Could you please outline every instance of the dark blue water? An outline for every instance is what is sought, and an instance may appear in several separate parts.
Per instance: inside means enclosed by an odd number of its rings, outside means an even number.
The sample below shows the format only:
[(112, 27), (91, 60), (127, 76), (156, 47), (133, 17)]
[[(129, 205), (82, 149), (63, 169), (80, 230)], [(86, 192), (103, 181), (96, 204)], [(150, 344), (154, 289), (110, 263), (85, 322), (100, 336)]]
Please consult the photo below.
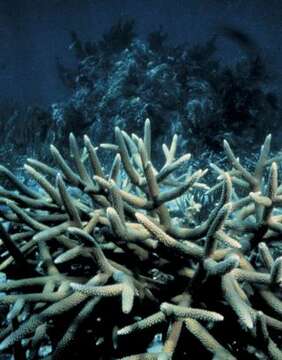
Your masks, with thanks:
[[(282, 4), (280, 0), (267, 1), (263, 0), (230, 1), (226, 0), (174, 0), (144, 0), (140, 1), (124, 0), (24, 0), (0, 0), (0, 99), (11, 98), (15, 101), (25, 105), (32, 104), (48, 105), (52, 102), (66, 98), (68, 94), (58, 78), (56, 71), (56, 58), (62, 59), (66, 64), (73, 64), (73, 59), (68, 51), (69, 39), (69, 31), (74, 30), (85, 40), (96, 40), (115, 22), (122, 16), (127, 16), (136, 19), (138, 32), (142, 38), (150, 31), (155, 30), (161, 25), (168, 32), (170, 41), (174, 43), (187, 42), (192, 43), (203, 41), (214, 32), (217, 27), (223, 24), (233, 25), (252, 36), (257, 42), (267, 60), (275, 79), (273, 85), (281, 92), (282, 82), (280, 74), (282, 61), (281, 43), (282, 37)], [(219, 44), (219, 52), (225, 62), (231, 62), (236, 57), (241, 55), (241, 51), (236, 45), (225, 39), (220, 39)]]

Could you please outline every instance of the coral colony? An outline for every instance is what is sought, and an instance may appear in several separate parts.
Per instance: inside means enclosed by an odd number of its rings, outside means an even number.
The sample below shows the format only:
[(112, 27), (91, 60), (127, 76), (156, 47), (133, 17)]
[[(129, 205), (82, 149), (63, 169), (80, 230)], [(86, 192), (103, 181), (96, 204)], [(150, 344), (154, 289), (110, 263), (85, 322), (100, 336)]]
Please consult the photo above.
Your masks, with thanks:
[[(1, 297), (1, 354), (14, 354), (15, 358), (28, 358), (61, 359), (64, 355), (76, 357), (84, 344), (92, 359), (192, 359), (197, 357), (219, 359), (281, 359), (282, 304), (281, 295), (282, 273), (282, 258), (273, 250), (282, 236), (282, 187), (279, 183), (278, 171), (282, 156), (270, 157), (271, 135), (267, 136), (253, 170), (244, 167), (225, 140), (223, 145), (228, 164), (225, 169), (209, 163), (206, 169), (189, 170), (190, 153), (177, 157), (177, 134), (173, 138), (170, 145), (162, 144), (164, 159), (163, 166), (155, 166), (152, 150), (151, 124), (147, 118), (144, 127), (144, 137), (115, 128), (115, 144), (106, 143), (95, 148), (88, 136), (84, 136), (84, 150), (80, 149), (74, 134), (69, 135), (70, 160), (66, 159), (55, 146), (51, 145), (54, 167), (33, 159), (28, 159), (24, 169), (39, 186), (32, 189), (24, 184), (4, 166), (0, 167), (1, 176), (9, 181), (12, 189), (1, 188), (1, 261), (2, 281), (0, 285)], [(180, 198), (194, 199), (188, 196), (197, 192), (213, 195), (215, 200), (204, 218), (191, 226), (189, 218), (196, 205), (188, 200), (179, 203)], [(105, 169), (98, 158), (104, 150), (114, 155), (111, 168)], [(218, 180), (211, 186), (207, 186), (205, 181), (215, 171)]]

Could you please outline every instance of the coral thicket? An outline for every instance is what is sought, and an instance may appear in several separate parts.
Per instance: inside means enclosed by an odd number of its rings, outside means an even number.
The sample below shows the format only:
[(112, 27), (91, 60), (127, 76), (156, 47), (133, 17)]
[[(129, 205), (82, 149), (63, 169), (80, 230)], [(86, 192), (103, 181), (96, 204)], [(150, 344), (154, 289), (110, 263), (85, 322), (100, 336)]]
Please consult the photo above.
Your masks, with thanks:
[[(114, 134), (115, 142), (94, 146), (88, 136), (84, 136), (84, 148), (80, 149), (74, 134), (69, 135), (70, 161), (66, 160), (58, 148), (52, 145), (50, 149), (54, 167), (32, 158), (27, 160), (25, 171), (38, 184), (36, 188), (29, 187), (20, 181), (4, 166), (0, 167), (1, 177), (6, 178), (13, 189), (0, 188), (1, 213), (2, 223), (0, 228), (1, 248), (0, 270), (5, 274), (0, 285), (2, 324), (0, 349), (2, 353), (14, 352), (15, 356), (31, 358), (43, 357), (47, 359), (80, 358), (84, 347), (88, 346), (89, 358), (106, 359), (181, 359), (198, 357), (220, 359), (281, 359), (282, 304), (281, 295), (282, 273), (282, 259), (278, 244), (282, 231), (282, 190), (278, 175), (281, 156), (270, 157), (271, 136), (267, 135), (254, 170), (243, 167), (227, 141), (223, 141), (227, 163), (223, 169), (211, 163), (209, 169), (191, 169), (189, 165), (190, 154), (177, 155), (178, 136), (174, 135), (170, 144), (162, 146), (164, 162), (161, 166), (155, 164), (152, 146), (151, 122), (147, 119), (144, 126), (144, 135), (129, 133), (115, 126)], [(196, 204), (188, 195), (202, 193), (203, 219), (194, 218)], [(100, 160), (101, 152), (111, 152), (113, 164), (108, 169)], [(210, 172), (216, 172), (217, 180), (211, 187), (205, 183)], [(213, 203), (203, 199), (212, 195)]]

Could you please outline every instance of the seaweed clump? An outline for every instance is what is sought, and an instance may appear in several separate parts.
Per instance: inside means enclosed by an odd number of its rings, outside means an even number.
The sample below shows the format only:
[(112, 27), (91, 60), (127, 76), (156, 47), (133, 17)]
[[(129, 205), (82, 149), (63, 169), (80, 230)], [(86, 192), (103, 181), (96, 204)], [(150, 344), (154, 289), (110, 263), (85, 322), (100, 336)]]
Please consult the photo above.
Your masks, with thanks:
[(175, 46), (168, 41), (169, 35), (161, 28), (148, 34), (146, 42), (137, 37), (133, 21), (121, 20), (106, 33), (100, 41), (83, 43), (76, 34), (76, 42), (83, 51), (83, 55), (77, 56), (77, 68), (67, 70), (62, 64), (58, 67), (61, 80), (74, 91), (67, 102), (55, 104), (62, 117), (62, 135), (68, 133), (68, 117), (65, 113), (66, 109), (75, 109), (80, 115), (81, 130), (77, 129), (77, 133), (85, 131), (98, 142), (108, 136), (106, 128), (118, 125), (133, 131), (141, 131), (144, 118), (151, 118), (153, 135), (161, 142), (167, 142), (169, 134), (177, 132), (181, 134), (183, 151), (190, 151), (199, 156), (207, 150), (220, 151), (223, 138), (229, 139), (234, 148), (255, 148), (254, 139), (261, 143), (265, 133), (276, 133), (275, 129), (279, 127), (281, 110), (277, 96), (271, 90), (271, 82), (267, 65), (261, 56), (252, 52), (252, 56), (245, 52), (246, 56), (235, 60), (233, 65), (226, 66), (217, 56), (217, 37), (213, 36), (204, 43), (195, 45), (183, 44)]
[[(150, 121), (146, 119), (143, 137), (115, 128), (115, 144), (101, 144), (97, 150), (88, 137), (84, 136), (84, 150), (80, 151), (75, 135), (70, 134), (69, 141), (72, 164), (68, 163), (56, 147), (51, 144), (51, 153), (56, 166), (52, 167), (34, 159), (28, 159), (25, 169), (38, 185), (36, 190), (23, 185), (4, 165), (0, 167), (1, 176), (12, 182), (15, 192), (1, 188), (1, 258), (0, 269), (9, 279), (0, 283), (2, 324), (0, 349), (3, 354), (11, 349), (18, 356), (30, 358), (60, 359), (64, 356), (79, 358), (83, 347), (87, 345), (89, 353), (97, 359), (180, 359), (201, 357), (219, 359), (253, 359), (262, 358), (281, 359), (282, 353), (277, 344), (281, 344), (282, 316), (281, 306), (282, 258), (277, 246), (282, 230), (281, 216), (282, 192), (278, 177), (278, 166), (282, 157), (269, 157), (271, 136), (266, 137), (258, 160), (253, 171), (245, 169), (234, 154), (228, 142), (224, 140), (224, 149), (229, 165), (224, 170), (212, 164), (211, 168), (218, 176), (218, 181), (211, 187), (203, 183), (207, 170), (186, 171), (190, 153), (177, 157), (177, 134), (168, 146), (163, 144), (164, 164), (157, 168), (153, 162), (151, 127)], [(217, 194), (218, 189), (220, 193), (218, 200), (208, 210), (210, 215), (193, 226), (188, 225), (183, 209), (177, 209), (177, 199), (197, 191)], [(98, 154), (101, 150), (114, 152), (112, 165), (108, 170), (101, 164)]]

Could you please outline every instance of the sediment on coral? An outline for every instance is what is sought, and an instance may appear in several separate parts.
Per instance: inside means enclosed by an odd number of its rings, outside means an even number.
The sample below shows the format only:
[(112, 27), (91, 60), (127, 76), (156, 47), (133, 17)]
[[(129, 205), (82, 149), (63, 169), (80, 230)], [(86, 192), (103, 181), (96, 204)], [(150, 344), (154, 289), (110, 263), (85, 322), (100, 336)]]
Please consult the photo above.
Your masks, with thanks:
[[(76, 137), (70, 133), (69, 144), (72, 163), (68, 163), (56, 147), (51, 144), (51, 153), (55, 168), (37, 160), (28, 159), (24, 169), (38, 185), (37, 189), (32, 189), (21, 182), (4, 166), (0, 167), (1, 176), (10, 182), (14, 190), (1, 189), (0, 198), (1, 232), (1, 257), (0, 270), (7, 275), (0, 284), (1, 321), (0, 350), (3, 354), (13, 353), (20, 358), (35, 359), (39, 356), (45, 359), (80, 358), (84, 347), (97, 359), (194, 359), (198, 357), (220, 359), (281, 359), (282, 309), (281, 289), (282, 281), (282, 252), (277, 251), (282, 229), (282, 190), (278, 175), (281, 156), (269, 157), (271, 136), (267, 136), (253, 171), (244, 168), (227, 141), (223, 142), (228, 164), (223, 169), (211, 164), (211, 168), (186, 172), (191, 154), (177, 155), (177, 136), (167, 145), (162, 146), (164, 161), (162, 166), (155, 166), (152, 145), (151, 124), (147, 118), (144, 127), (144, 135), (131, 134), (115, 127), (115, 144), (101, 144), (98, 148), (84, 135), (84, 152), (79, 148)], [(196, 204), (189, 195), (199, 191), (210, 197), (218, 190), (220, 194), (202, 221), (194, 217)], [(101, 151), (110, 151), (112, 155), (112, 166), (108, 171), (99, 160)], [(212, 187), (206, 186), (205, 179), (211, 170), (217, 174), (217, 181)], [(178, 210), (180, 197), (188, 195)], [(158, 336), (158, 344), (151, 345)]]

